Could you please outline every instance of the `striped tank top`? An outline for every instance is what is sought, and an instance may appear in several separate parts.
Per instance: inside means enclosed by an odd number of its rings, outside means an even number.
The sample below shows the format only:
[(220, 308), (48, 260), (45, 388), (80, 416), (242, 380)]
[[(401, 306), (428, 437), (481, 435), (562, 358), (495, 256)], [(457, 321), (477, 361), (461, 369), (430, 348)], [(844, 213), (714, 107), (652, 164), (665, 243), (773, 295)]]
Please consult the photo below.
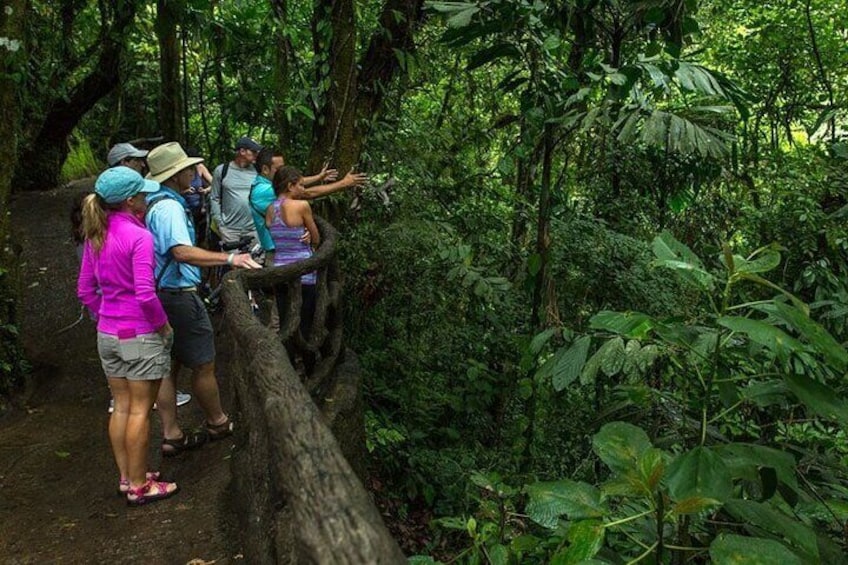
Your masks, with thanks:
[[(278, 266), (288, 265), (311, 257), (313, 253), (310, 245), (299, 240), (304, 235), (305, 226), (290, 227), (286, 225), (282, 218), (280, 206), (285, 200), (285, 196), (272, 203), (274, 214), (269, 230), (275, 245), (275, 251), (273, 265)], [(301, 285), (316, 285), (317, 273), (314, 271), (301, 276)]]

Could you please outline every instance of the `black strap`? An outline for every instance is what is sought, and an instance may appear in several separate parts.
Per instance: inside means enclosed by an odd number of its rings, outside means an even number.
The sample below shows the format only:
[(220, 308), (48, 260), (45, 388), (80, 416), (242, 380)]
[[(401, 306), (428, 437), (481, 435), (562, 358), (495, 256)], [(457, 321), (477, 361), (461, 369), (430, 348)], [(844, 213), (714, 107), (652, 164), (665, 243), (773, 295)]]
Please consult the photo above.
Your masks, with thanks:
[[(162, 269), (156, 279), (156, 291), (160, 290), (160, 284), (163, 277), (168, 268), (174, 259), (172, 250), (168, 250), (169, 255), (164, 264)], [(153, 207), (160, 202), (166, 199), (170, 199), (174, 200), (171, 196), (164, 194), (159, 197), (149, 202), (148, 203), (147, 214), (149, 214)], [(191, 217), (190, 213), (186, 212), (187, 217), (191, 222)], [(179, 274), (179, 262), (176, 267)]]
[(260, 216), (264, 218), (265, 214), (265, 211), (261, 210), (254, 204), (252, 200), (252, 196), (255, 186), (255, 181), (251, 185), (249, 192), (248, 202), (252, 209)]
[(224, 217), (224, 199), (225, 191), (223, 182), (227, 175), (229, 170), (230, 165), (231, 161), (227, 161), (223, 166), (221, 174), (220, 183), (220, 200), (221, 216), (222, 222)]

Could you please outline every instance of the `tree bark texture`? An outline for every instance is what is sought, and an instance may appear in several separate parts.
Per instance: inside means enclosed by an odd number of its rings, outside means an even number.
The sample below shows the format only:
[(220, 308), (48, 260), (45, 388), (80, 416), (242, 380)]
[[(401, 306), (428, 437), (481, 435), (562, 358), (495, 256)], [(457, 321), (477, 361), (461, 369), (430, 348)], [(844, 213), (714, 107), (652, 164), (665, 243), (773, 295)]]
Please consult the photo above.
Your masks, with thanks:
[(341, 170), (345, 171), (352, 164), (341, 152), (341, 148), (350, 146), (354, 137), (355, 101), (357, 80), (356, 57), (356, 20), (353, 0), (316, 0), (312, 19), (313, 46), (316, 57), (316, 83), (323, 94), (321, 106), (315, 109), (316, 117), (313, 128), (313, 141), (309, 157), (307, 171), (319, 171), (323, 163), (329, 159)]
[[(280, 138), (280, 149), (286, 157), (291, 154), (292, 132), (285, 105), (290, 99), (290, 86), (292, 81), (291, 72), (292, 55), (293, 51), (289, 37), (281, 31), (275, 38), (277, 63), (274, 67), (274, 80), (276, 96), (273, 105), (272, 111), (274, 118), (275, 128)], [(285, 30), (289, 26), (288, 7), (288, 0), (271, 0), (271, 5), (280, 30)]]
[(318, 170), (328, 158), (339, 171), (346, 171), (358, 161), (372, 123), (382, 108), (389, 85), (402, 69), (395, 50), (409, 53), (414, 51), (414, 32), (423, 15), (423, 0), (386, 0), (381, 11), (379, 26), (369, 39), (368, 47), (357, 62), (356, 55), (355, 11), (352, 0), (317, 0), (313, 20), (313, 33), (315, 54), (329, 54), (319, 61), (317, 81), (326, 87), (324, 100), (317, 112), (307, 170)]
[[(339, 272), (334, 268), (336, 233), (328, 223), (318, 219), (324, 242), (307, 264), (228, 274), (223, 286), (227, 338), (223, 341), (232, 344), (233, 354), (229, 373), (233, 379), (240, 416), (233, 461), (237, 492), (237, 513), (243, 525), (245, 556), (250, 563), (406, 563), (404, 556), (386, 528), (381, 517), (351, 464), (364, 444), (364, 427), (357, 369), (349, 367), (351, 355), (338, 348), (341, 327), (340, 310), (328, 305), (337, 300)], [(252, 313), (245, 289), (298, 283), (303, 270), (319, 268), (319, 279), (328, 278), (323, 307), (320, 292), (312, 332), (320, 337), (294, 344), (294, 356), (301, 356), (312, 348), (333, 361), (329, 378), (310, 395), (308, 373), (303, 383), (279, 338)], [(282, 315), (281, 331), (285, 336), (293, 325), (289, 315)], [(293, 304), (290, 311), (297, 311), (299, 304)], [(325, 348), (317, 342), (333, 344)], [(316, 399), (324, 406), (320, 411)]]
[(120, 64), (125, 47), (125, 42), (136, 13), (136, 3), (131, 0), (116, 0), (112, 5), (114, 12), (110, 23), (105, 13), (103, 19), (106, 28), (101, 31), (101, 48), (96, 61), (86, 76), (71, 89), (67, 97), (57, 96), (49, 102), (45, 117), (32, 141), (23, 149), (16, 171), (14, 185), (16, 189), (29, 190), (46, 190), (57, 186), (60, 171), (69, 151), (67, 140), (83, 116), (100, 100), (114, 89), (119, 81)]
[(179, 14), (173, 0), (157, 0), (157, 14), (155, 27), (159, 48), (160, 76), (160, 90), (159, 113), (160, 129), (165, 140), (172, 141), (178, 141), (184, 144), (185, 140), (183, 129), (182, 103), (180, 89), (181, 84), (180, 75), (180, 45), (177, 32), (177, 23), (179, 19)]

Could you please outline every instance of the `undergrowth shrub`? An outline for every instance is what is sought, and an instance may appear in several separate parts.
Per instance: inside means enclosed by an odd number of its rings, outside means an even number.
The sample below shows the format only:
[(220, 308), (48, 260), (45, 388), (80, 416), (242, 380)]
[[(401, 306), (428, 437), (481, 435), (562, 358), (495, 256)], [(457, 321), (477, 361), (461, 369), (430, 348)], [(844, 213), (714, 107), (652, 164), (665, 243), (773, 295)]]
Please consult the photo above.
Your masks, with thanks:
[(83, 178), (95, 175), (102, 170), (103, 166), (95, 157), (89, 142), (86, 138), (76, 135), (70, 142), (70, 151), (62, 167), (60, 175), (60, 181), (64, 183)]

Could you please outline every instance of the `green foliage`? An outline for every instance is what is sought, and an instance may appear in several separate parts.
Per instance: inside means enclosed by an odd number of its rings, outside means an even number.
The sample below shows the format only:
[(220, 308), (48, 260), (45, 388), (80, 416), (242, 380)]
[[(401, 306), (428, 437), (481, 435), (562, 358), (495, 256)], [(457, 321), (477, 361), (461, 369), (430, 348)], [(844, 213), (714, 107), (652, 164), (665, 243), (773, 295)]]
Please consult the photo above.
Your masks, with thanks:
[(18, 273), (18, 260), (7, 249), (0, 254), (0, 413), (4, 409), (14, 393), (20, 390), (24, 383), (25, 377), (29, 370), (29, 365), (24, 355), (23, 349), (20, 338), (16, 305), (20, 290), (20, 281)]
[(71, 149), (62, 167), (60, 175), (60, 180), (65, 183), (87, 177), (95, 175), (103, 169), (103, 164), (98, 161), (95, 157), (89, 142), (86, 138), (77, 137), (71, 144)]
[[(840, 491), (842, 481), (809, 475), (807, 464), (827, 468), (834, 463), (805, 449), (817, 441), (808, 435), (790, 448), (785, 441), (762, 445), (765, 439), (758, 431), (777, 424), (797, 410), (845, 424), (845, 403), (839, 395), (847, 351), (811, 318), (802, 303), (760, 276), (778, 266), (777, 251), (769, 247), (742, 258), (724, 249), (720, 272), (702, 260), (688, 248), (665, 232), (653, 244), (657, 268), (670, 269), (701, 288), (708, 299), (693, 319), (660, 318), (636, 313), (600, 313), (590, 321), (594, 332), (573, 340), (551, 358), (567, 375), (570, 388), (605, 382), (592, 393), (605, 395), (604, 405), (634, 386), (646, 388), (640, 404), (615, 402), (614, 410), (637, 409), (642, 426), (624, 422), (606, 423), (592, 438), (593, 451), (606, 468), (599, 486), (567, 479), (530, 483), (525, 487), (527, 516), (549, 532), (550, 561), (597, 558), (603, 549), (630, 560), (652, 556), (661, 562), (666, 554), (707, 555), (723, 563), (747, 562), (739, 535), (753, 535), (752, 543), (770, 557), (786, 556), (787, 562), (823, 562), (839, 551), (833, 541), (816, 533), (803, 504), (821, 499), (820, 491)], [(746, 394), (752, 386), (777, 380), (786, 386), (770, 389), (792, 410), (762, 410)], [(751, 283), (777, 292), (776, 298), (754, 301), (744, 300)], [(625, 362), (625, 358), (637, 356), (648, 343), (657, 348), (649, 363)], [(819, 532), (841, 535), (841, 522), (831, 518), (818, 523)], [(588, 338), (602, 342), (592, 355), (585, 353)], [(809, 460), (802, 468), (796, 454), (803, 452)], [(581, 385), (576, 378), (594, 366)], [(654, 364), (662, 360), (659, 382)], [(758, 434), (761, 445), (750, 443)]]

